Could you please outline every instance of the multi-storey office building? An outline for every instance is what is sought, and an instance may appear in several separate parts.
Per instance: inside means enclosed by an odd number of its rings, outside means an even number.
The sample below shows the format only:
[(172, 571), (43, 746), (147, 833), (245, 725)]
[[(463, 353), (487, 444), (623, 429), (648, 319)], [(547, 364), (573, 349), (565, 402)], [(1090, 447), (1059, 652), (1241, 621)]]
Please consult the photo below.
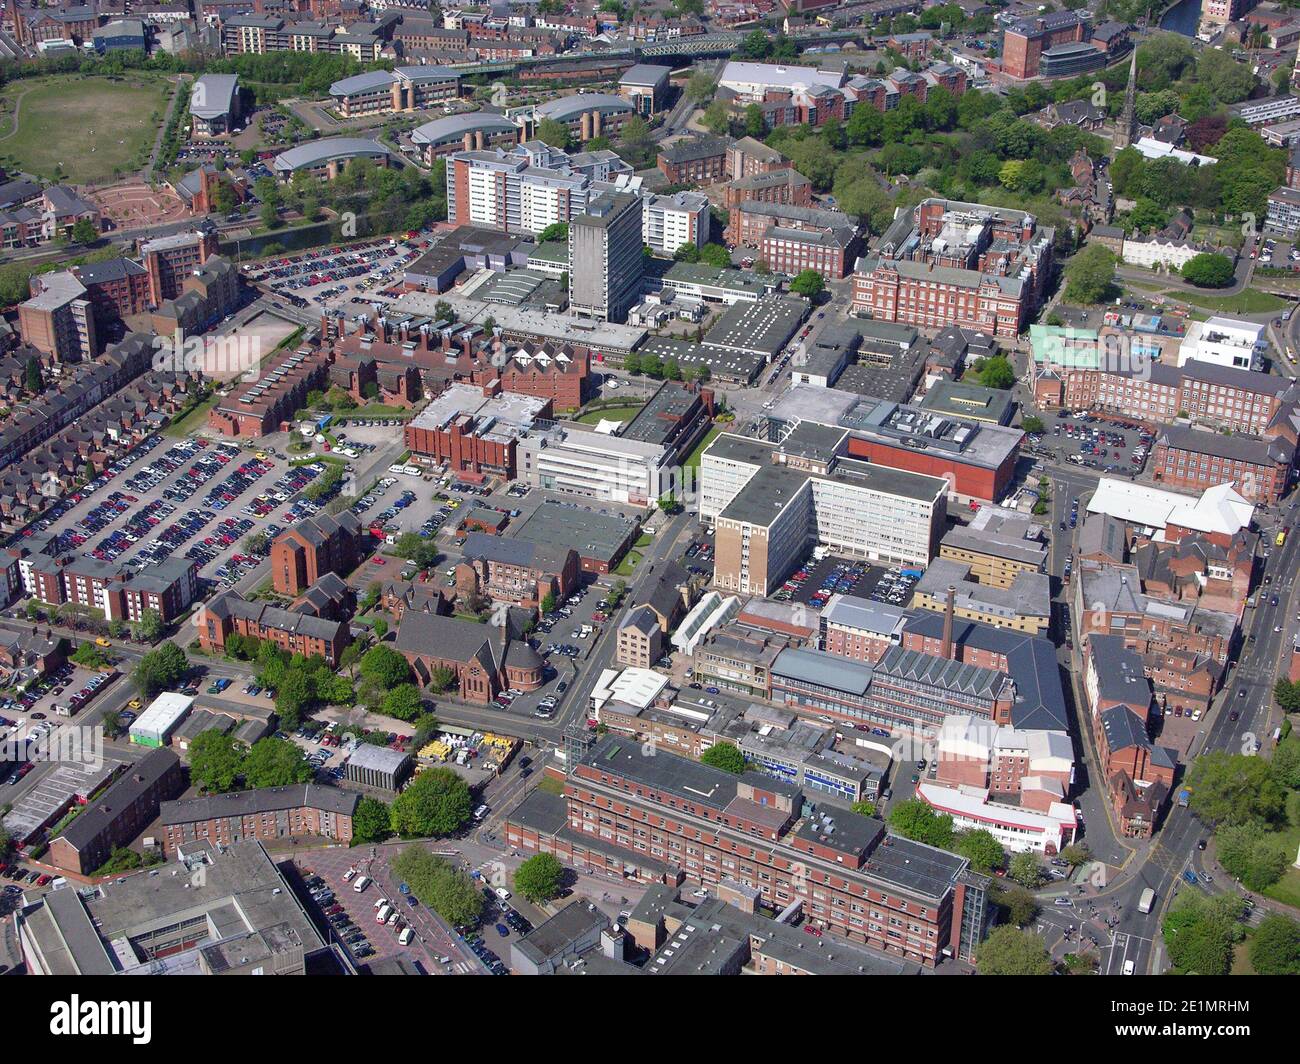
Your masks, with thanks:
[(946, 516), (947, 482), (937, 478), (886, 468), (842, 456), (841, 447), (848, 433), (810, 426), (791, 434), (805, 440), (820, 435), (816, 452), (792, 461), (794, 439), (785, 450), (743, 436), (721, 435), (707, 449), (701, 462), (700, 519), (715, 528), (715, 584), (721, 589), (765, 595), (774, 590), (813, 545), (822, 544), (848, 556), (883, 560), (924, 567), (933, 555)]
[(570, 309), (575, 315), (619, 323), (626, 322), (627, 312), (639, 298), (644, 261), (642, 246), (642, 207), (638, 197), (622, 193), (604, 192), (591, 202), (584, 213), (571, 219), (569, 234), (569, 289)]
[(711, 218), (708, 198), (698, 193), (679, 192), (670, 196), (648, 195), (643, 198), (643, 229), (642, 236), (644, 244), (662, 253), (673, 254), (684, 245), (700, 247), (708, 242)]

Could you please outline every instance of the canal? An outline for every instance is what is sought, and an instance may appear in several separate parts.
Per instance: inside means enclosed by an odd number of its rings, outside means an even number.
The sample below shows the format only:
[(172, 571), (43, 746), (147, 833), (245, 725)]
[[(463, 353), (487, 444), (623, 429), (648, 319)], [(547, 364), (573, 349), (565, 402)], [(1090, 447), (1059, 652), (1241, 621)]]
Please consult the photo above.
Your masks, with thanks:
[(1201, 0), (1179, 0), (1176, 4), (1167, 11), (1158, 25), (1161, 29), (1174, 32), (1194, 38), (1197, 32), (1201, 7)]

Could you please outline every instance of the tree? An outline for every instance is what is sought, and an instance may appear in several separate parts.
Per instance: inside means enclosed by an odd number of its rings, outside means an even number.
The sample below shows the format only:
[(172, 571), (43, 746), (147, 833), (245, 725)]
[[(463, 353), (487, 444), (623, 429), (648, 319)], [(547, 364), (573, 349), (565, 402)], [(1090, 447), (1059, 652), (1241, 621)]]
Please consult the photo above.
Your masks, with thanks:
[(686, 87), (686, 94), (693, 102), (702, 104), (711, 99), (716, 89), (716, 82), (705, 70), (697, 69), (691, 74)]
[(41, 364), (38, 357), (33, 355), (27, 361), (25, 368), (24, 381), (26, 391), (31, 394), (37, 394), (43, 391), (44, 385)]
[(447, 666), (437, 666), (431, 672), (428, 686), (436, 692), (444, 692), (454, 687), (457, 682), (456, 673)]
[(1039, 905), (1034, 895), (1022, 886), (1012, 884), (1004, 888), (994, 896), (994, 900), (1006, 910), (1007, 921), (1017, 927), (1025, 927), (1035, 919), (1039, 911)]
[(731, 253), (723, 246), (712, 242), (703, 246), (699, 252), (699, 261), (716, 268), (726, 268), (731, 266)]
[(1220, 863), (1249, 890), (1262, 892), (1280, 879), (1289, 862), (1278, 838), (1271, 833), (1258, 820), (1243, 823), (1220, 825), (1215, 834), (1215, 841)]
[(552, 900), (559, 892), (564, 869), (559, 860), (549, 853), (539, 853), (524, 861), (515, 872), (514, 881), (516, 889), (530, 902), (537, 904)]
[(866, 799), (860, 799), (852, 803), (851, 807), (851, 811), (860, 815), (870, 817), (875, 817), (877, 813), (877, 807), (875, 803)]
[(94, 222), (87, 218), (81, 218), (72, 227), (70, 235), (73, 242), (84, 245), (93, 243), (98, 239), (100, 234), (98, 228)]
[(1283, 677), (1277, 680), (1274, 689), (1274, 698), (1280, 708), (1289, 713), (1300, 712), (1300, 683), (1293, 682)]
[(700, 757), (701, 763), (738, 775), (743, 774), (746, 770), (746, 765), (744, 757), (740, 750), (733, 744), (725, 742), (719, 742), (709, 747)]
[(384, 696), (380, 710), (383, 714), (403, 721), (412, 722), (420, 716), (423, 710), (423, 701), (419, 688), (410, 683), (404, 683), (390, 689)]
[(1089, 244), (1076, 254), (1065, 268), (1066, 283), (1065, 297), (1068, 301), (1084, 304), (1096, 304), (1104, 301), (1112, 290), (1115, 265), (1115, 256), (1108, 248), (1100, 244)]
[(1244, 823), (1255, 819), (1270, 821), (1278, 817), (1284, 806), (1285, 796), (1281, 788), (1271, 779), (1268, 762), (1258, 757), (1215, 751), (1197, 758), (1188, 773), (1186, 782), (1191, 791), (1190, 808), (1201, 819), (1215, 825)]
[(360, 799), (353, 815), (353, 838), (356, 843), (372, 843), (382, 841), (391, 835), (391, 814), (388, 806), (378, 799), (368, 796)]
[(270, 202), (265, 202), (260, 209), (259, 216), (262, 226), (268, 229), (276, 228), (280, 223), (278, 210), (275, 204)]
[(243, 759), (242, 775), (247, 788), (262, 788), (286, 786), (292, 784), (309, 782), (314, 774), (310, 763), (304, 760), (298, 747), (293, 743), (269, 735), (255, 743)]
[(1074, 867), (1078, 867), (1090, 859), (1090, 851), (1085, 843), (1074, 843), (1063, 848), (1060, 853), (1060, 857)]
[(164, 623), (158, 610), (150, 608), (143, 611), (139, 620), (133, 627), (133, 632), (136, 638), (143, 642), (155, 643), (162, 635), (164, 628)]
[(1054, 970), (1051, 960), (1039, 937), (1031, 932), (1004, 925), (993, 929), (984, 941), (977, 946), (976, 965), (980, 975), (1049, 975)]
[(997, 355), (982, 360), (977, 372), (980, 382), (984, 387), (1000, 390), (1009, 390), (1015, 384), (1015, 370), (1008, 358), (1004, 355)]
[(730, 110), (724, 101), (714, 99), (704, 111), (701, 120), (705, 127), (711, 132), (718, 135), (724, 135), (729, 131), (731, 118)]
[(1045, 428), (1044, 424), (1041, 418), (1035, 415), (1026, 415), (1022, 417), (1022, 426), (1023, 431), (1029, 434), (1040, 434), (1044, 432)]
[(547, 592), (541, 601), (540, 606), (540, 610), (543, 615), (547, 615), (551, 613), (556, 609), (557, 601), (554, 592)]
[(189, 746), (191, 782), (211, 793), (224, 793), (233, 789), (243, 770), (244, 751), (234, 738), (216, 729), (210, 729), (197, 735)]
[(1226, 976), (1230, 970), (1233, 943), (1244, 933), (1238, 922), (1243, 912), (1241, 899), (1232, 894), (1209, 897), (1196, 891), (1184, 891), (1178, 896), (1166, 917), (1162, 928), (1168, 954), (1175, 968), (1182, 973), (1209, 976)]
[(409, 663), (403, 655), (386, 645), (378, 644), (366, 652), (360, 663), (360, 673), (363, 681), (370, 681), (382, 690), (388, 690), (409, 681), (411, 674)]
[(468, 787), (462, 777), (449, 768), (435, 767), (420, 773), (393, 802), (391, 808), (391, 822), (394, 832), (405, 837), (420, 836), (450, 836), (470, 820), (472, 801)]
[(1022, 852), (1012, 856), (1008, 866), (1008, 875), (1011, 879), (1025, 887), (1030, 888), (1036, 887), (1041, 881), (1043, 876), (1042, 865), (1037, 855), (1031, 852)]
[(637, 115), (633, 115), (626, 120), (619, 131), (620, 140), (626, 145), (633, 146), (643, 146), (650, 138), (650, 129), (645, 120)]
[(761, 108), (755, 103), (751, 103), (744, 109), (743, 126), (746, 135), (753, 138), (760, 138), (764, 136), (767, 130), (766, 122)]
[(147, 698), (151, 698), (160, 692), (176, 685), (187, 673), (189, 666), (184, 653), (174, 643), (167, 642), (142, 656), (133, 671), (133, 681), (138, 691)]
[(549, 225), (540, 232), (536, 239), (539, 244), (549, 242), (567, 242), (569, 234), (569, 227), (567, 222), (557, 222)]
[(1233, 264), (1227, 256), (1217, 253), (1201, 253), (1186, 262), (1181, 269), (1181, 274), (1184, 280), (1199, 287), (1221, 288), (1230, 285), (1235, 277)]
[(917, 799), (912, 799), (895, 805), (889, 813), (889, 824), (896, 834), (942, 849), (951, 849), (953, 841), (953, 818), (946, 814), (939, 814), (926, 803)]
[(981, 829), (964, 832), (957, 840), (956, 852), (967, 858), (975, 870), (982, 873), (988, 873), (1001, 866), (1006, 857), (1003, 848), (989, 831)]
[(538, 123), (534, 136), (539, 140), (553, 147), (563, 150), (567, 150), (571, 142), (571, 134), (567, 125), (554, 119), (547, 118)]
[(107, 658), (103, 651), (92, 642), (87, 641), (79, 645), (77, 649), (70, 657), (73, 662), (87, 668), (94, 669), (101, 669), (107, 666)]
[(810, 300), (814, 299), (824, 291), (825, 287), (824, 281), (820, 274), (811, 269), (805, 269), (795, 276), (788, 285), (790, 291), (795, 294), (804, 296)]
[(454, 927), (467, 928), (477, 924), (483, 910), (483, 897), (470, 876), (447, 861), (414, 845), (403, 850), (392, 862), (391, 866), (395, 874), (410, 887), (414, 896)]
[(1295, 920), (1280, 914), (1271, 914), (1263, 918), (1251, 939), (1249, 950), (1251, 964), (1258, 975), (1300, 975), (1300, 925)]

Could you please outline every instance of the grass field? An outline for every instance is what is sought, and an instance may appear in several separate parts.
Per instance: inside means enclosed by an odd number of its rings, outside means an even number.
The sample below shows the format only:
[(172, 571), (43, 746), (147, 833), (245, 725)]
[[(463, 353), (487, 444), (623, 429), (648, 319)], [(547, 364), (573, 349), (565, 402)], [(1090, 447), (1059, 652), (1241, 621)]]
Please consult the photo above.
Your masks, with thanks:
[(583, 414), (576, 419), (579, 423), (590, 424), (599, 424), (602, 420), (622, 423), (630, 420), (641, 408), (641, 404), (621, 406), (611, 406), (595, 409)]
[(159, 79), (64, 76), (10, 82), (0, 94), (0, 158), (11, 160), (14, 168), (52, 179), (61, 174), (61, 179), (76, 184), (103, 182), (138, 169), (144, 164), (166, 109), (168, 86)]

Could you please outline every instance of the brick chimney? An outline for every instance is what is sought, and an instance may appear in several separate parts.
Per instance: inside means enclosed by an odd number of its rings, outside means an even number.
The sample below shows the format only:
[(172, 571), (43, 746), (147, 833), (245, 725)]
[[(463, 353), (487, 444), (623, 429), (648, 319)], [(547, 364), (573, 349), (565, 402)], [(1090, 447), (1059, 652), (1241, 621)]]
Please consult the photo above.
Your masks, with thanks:
[(953, 625), (955, 594), (956, 590), (955, 585), (949, 585), (945, 604), (941, 656), (947, 659), (953, 659)]

